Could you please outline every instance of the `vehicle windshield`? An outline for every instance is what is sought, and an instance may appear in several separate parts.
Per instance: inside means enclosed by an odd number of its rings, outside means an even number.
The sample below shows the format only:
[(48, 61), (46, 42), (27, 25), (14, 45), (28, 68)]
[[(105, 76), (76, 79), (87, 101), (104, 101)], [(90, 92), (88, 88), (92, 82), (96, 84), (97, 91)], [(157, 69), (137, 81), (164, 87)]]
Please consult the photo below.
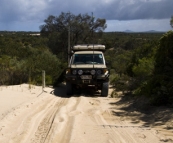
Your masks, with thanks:
[(102, 54), (74, 54), (72, 62), (72, 64), (103, 64), (103, 58)]

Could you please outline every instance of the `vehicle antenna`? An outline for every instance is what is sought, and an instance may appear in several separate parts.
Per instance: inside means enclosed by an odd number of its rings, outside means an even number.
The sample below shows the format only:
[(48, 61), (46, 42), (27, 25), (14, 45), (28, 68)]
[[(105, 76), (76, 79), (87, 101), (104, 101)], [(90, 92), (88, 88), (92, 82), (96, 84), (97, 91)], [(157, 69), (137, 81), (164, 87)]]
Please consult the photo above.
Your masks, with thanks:
[[(93, 69), (94, 67), (94, 39), (93, 32), (94, 32), (92, 27), (92, 35), (93, 48), (93, 61), (92, 59), (93, 65)], [(92, 25), (93, 27), (94, 22), (93, 13), (92, 11)]]

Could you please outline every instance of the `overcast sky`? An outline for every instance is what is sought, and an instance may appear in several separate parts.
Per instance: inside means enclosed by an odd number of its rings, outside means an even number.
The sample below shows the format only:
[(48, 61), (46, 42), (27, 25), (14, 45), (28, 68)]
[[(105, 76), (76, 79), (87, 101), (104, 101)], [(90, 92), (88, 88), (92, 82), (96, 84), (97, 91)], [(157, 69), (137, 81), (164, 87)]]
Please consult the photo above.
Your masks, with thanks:
[(171, 16), (173, 16), (173, 0), (0, 0), (0, 30), (15, 31), (39, 31), (39, 26), (43, 24), (45, 19), (50, 15), (58, 16), (63, 12), (70, 12), (75, 15), (80, 14), (91, 14), (93, 13), (95, 18), (105, 18), (107, 22), (107, 27), (105, 31), (121, 31), (130, 30), (138, 32), (139, 31), (147, 31), (151, 30), (164, 31), (172, 30), (170, 23)]

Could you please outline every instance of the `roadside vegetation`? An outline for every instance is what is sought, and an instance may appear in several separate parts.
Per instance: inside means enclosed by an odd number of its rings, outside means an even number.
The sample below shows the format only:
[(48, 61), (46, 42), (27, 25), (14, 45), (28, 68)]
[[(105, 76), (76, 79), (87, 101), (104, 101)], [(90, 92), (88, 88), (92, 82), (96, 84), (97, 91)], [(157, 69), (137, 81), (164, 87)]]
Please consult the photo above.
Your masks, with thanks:
[[(111, 84), (115, 87), (116, 91), (122, 91), (127, 94), (138, 96), (144, 96), (148, 98), (150, 103), (156, 105), (168, 105), (172, 106), (173, 96), (173, 46), (172, 48), (173, 42), (173, 31), (170, 31), (166, 33), (129, 33), (124, 34), (124, 38), (124, 42), (122, 43), (121, 47), (112, 46), (113, 48), (108, 49), (105, 54), (107, 61), (109, 61), (111, 72), (110, 80)], [(114, 45), (121, 45), (115, 43), (119, 41), (115, 41)], [(132, 43), (131, 46), (125, 46), (130, 43)], [(118, 36), (115, 36), (115, 39), (117, 39)], [(122, 37), (123, 34), (119, 33)], [(113, 34), (118, 35), (118, 33)]]
[(0, 41), (0, 85), (11, 85), (16, 84), (27, 83), (29, 82), (33, 84), (41, 84), (42, 80), (41, 74), (43, 69), (44, 70), (46, 71), (46, 80), (48, 85), (54, 83), (56, 78), (58, 78), (62, 72), (63, 68), (65, 68), (65, 63), (64, 63), (55, 55), (50, 51), (47, 45), (48, 39), (40, 36), (33, 36), (26, 32), (15, 32), (17, 33), (11, 32), (1, 32)]
[[(102, 44), (106, 45), (105, 56), (111, 72), (110, 79), (110, 83), (112, 84), (116, 91), (122, 91), (126, 94), (130, 94), (136, 96), (144, 96), (148, 98), (150, 103), (154, 105), (166, 105), (173, 106), (173, 45), (173, 31), (169, 31), (166, 33), (158, 33), (154, 32), (142, 33), (109, 32), (104, 32), (107, 26), (105, 19), (96, 18), (87, 14), (81, 15), (83, 14), (76, 15), (69, 13), (62, 13), (58, 16), (49, 15), (44, 24), (40, 26), (40, 32), (16, 32), (0, 31), (0, 85), (9, 85), (25, 83), (41, 84), (41, 74), (44, 69), (46, 73), (46, 84), (55, 86), (59, 83), (63, 81), (63, 77), (64, 71), (67, 66), (68, 46), (68, 35), (70, 32), (70, 45), (72, 46), (76, 44), (89, 43)], [(173, 28), (173, 16), (170, 21), (170, 24)]]

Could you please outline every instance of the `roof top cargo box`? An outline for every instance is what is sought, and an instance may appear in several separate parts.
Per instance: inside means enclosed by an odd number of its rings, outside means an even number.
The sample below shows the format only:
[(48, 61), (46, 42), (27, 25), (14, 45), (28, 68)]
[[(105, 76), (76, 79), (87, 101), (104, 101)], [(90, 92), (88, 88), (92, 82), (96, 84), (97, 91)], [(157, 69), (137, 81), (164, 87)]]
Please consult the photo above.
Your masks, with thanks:
[(83, 51), (81, 50), (90, 51), (94, 50), (99, 51), (104, 51), (105, 49), (105, 45), (100, 45), (91, 44), (87, 45), (75, 45), (72, 49), (72, 50), (77, 51)]

